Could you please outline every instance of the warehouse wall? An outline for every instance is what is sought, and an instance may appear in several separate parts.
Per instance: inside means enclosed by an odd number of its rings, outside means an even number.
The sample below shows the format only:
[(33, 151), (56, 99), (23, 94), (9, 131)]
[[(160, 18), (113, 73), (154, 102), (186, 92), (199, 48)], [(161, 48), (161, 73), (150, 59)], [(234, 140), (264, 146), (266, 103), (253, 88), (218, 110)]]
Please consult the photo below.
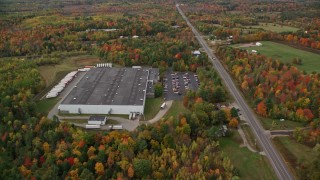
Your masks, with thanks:
[(64, 104), (60, 104), (59, 109), (61, 111), (67, 111), (72, 114), (77, 114), (79, 113), (79, 109), (80, 107), (81, 114), (108, 114), (109, 110), (112, 109), (111, 114), (129, 114), (132, 112), (138, 112), (142, 114), (144, 113), (144, 106), (142, 105), (84, 105)]

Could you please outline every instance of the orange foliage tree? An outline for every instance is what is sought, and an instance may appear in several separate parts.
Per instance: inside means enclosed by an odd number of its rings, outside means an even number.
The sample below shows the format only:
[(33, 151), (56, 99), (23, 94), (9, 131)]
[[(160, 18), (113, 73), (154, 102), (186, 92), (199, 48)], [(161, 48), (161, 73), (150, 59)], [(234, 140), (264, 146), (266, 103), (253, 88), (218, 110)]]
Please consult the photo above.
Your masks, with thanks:
[(228, 125), (229, 125), (229, 127), (237, 128), (239, 123), (237, 119), (236, 118), (232, 118)]
[(262, 100), (257, 106), (257, 113), (262, 116), (266, 117), (267, 115), (267, 108), (264, 102)]

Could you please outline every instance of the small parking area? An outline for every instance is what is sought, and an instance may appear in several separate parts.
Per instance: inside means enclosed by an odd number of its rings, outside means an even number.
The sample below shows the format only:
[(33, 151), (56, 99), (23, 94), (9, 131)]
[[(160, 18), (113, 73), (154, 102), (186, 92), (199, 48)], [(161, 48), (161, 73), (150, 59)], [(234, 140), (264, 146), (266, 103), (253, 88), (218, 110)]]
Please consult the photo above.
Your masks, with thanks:
[(195, 73), (189, 72), (174, 72), (170, 70), (168, 70), (165, 75), (164, 80), (164, 97), (168, 100), (175, 100), (182, 99), (183, 96), (186, 92), (188, 89), (195, 91), (197, 90), (200, 84), (198, 77)]

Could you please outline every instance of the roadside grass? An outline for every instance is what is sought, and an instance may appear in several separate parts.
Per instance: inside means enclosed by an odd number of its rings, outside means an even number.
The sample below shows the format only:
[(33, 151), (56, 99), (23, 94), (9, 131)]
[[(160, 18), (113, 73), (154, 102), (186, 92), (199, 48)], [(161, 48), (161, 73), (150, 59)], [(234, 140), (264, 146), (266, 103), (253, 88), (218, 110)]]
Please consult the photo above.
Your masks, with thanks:
[(280, 152), (282, 156), (285, 160), (289, 166), (291, 170), (295, 175), (297, 180), (298, 179), (299, 179), (297, 172), (299, 163), (307, 164), (311, 162), (316, 158), (317, 158), (316, 153), (309, 147), (305, 145), (301, 144), (297, 142), (293, 139), (289, 137), (285, 136), (280, 136), (282, 137), (277, 137), (273, 138), (273, 141), (275, 145)]
[(259, 117), (261, 123), (264, 128), (264, 129), (269, 130), (293, 130), (297, 127), (304, 127), (304, 124), (301, 122), (291, 121), (289, 120), (281, 121), (278, 119), (273, 119), (269, 118)]
[(257, 143), (254, 135), (249, 125), (245, 124), (242, 124), (241, 127), (243, 131), (250, 146), (254, 149), (258, 151), (261, 151), (261, 148), (260, 148), (258, 143)]
[(259, 155), (261, 154), (251, 152), (247, 148), (238, 146), (242, 143), (242, 141), (237, 131), (234, 131), (234, 133), (232, 137), (224, 137), (219, 140), (220, 146), (222, 150), (230, 159), (238, 171), (241, 178), (241, 179), (245, 179), (249, 180), (254, 179), (277, 179), (274, 172), (273, 171), (272, 167), (269, 165), (268, 160), (265, 156)]
[(37, 104), (35, 104), (36, 112), (44, 115), (47, 115), (50, 110), (57, 104), (60, 99), (58, 98), (53, 98), (49, 99), (45, 99), (34, 102)]
[(145, 120), (149, 120), (151, 119), (159, 112), (161, 104), (164, 102), (162, 97), (158, 97), (160, 98), (147, 98), (146, 100), (144, 112)]
[(278, 24), (268, 23), (259, 23), (259, 25), (255, 26), (246, 26), (245, 27), (250, 29), (250, 28), (251, 27), (251, 29), (265, 29), (263, 30), (276, 32), (278, 33), (291, 31), (289, 32), (295, 32), (299, 30), (299, 28), (292, 27), (288, 26), (283, 26)]
[(189, 110), (185, 107), (184, 108), (183, 101), (181, 100), (175, 100), (172, 105), (170, 109), (168, 111), (164, 116), (164, 118), (168, 118), (172, 116), (175, 117), (176, 117), (181, 113), (188, 113), (191, 111)]
[(242, 48), (250, 51), (253, 50), (257, 50), (259, 54), (260, 53), (274, 59), (277, 59), (284, 63), (288, 63), (292, 64), (292, 60), (295, 58), (300, 58), (302, 61), (302, 65), (293, 65), (295, 66), (300, 70), (308, 72), (306, 73), (316, 72), (320, 72), (320, 55), (306, 51), (305, 51), (298, 49), (285, 45), (269, 41), (262, 41), (262, 46), (259, 47), (257, 46)]

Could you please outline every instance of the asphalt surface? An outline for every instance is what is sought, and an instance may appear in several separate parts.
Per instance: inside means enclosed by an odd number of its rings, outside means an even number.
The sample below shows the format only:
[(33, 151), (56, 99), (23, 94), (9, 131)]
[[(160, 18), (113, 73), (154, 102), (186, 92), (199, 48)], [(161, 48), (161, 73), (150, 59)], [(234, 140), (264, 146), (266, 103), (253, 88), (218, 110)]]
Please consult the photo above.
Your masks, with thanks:
[(259, 143), (263, 149), (279, 179), (288, 180), (294, 179), (292, 173), (288, 169), (286, 164), (281, 157), (277, 150), (276, 150), (269, 137), (265, 132), (263, 128), (256, 117), (254, 113), (247, 104), (245, 100), (241, 95), (235, 84), (233, 82), (230, 76), (224, 68), (222, 64), (218, 61), (216, 56), (212, 52), (212, 51), (208, 45), (203, 39), (198, 32), (189, 21), (180, 8), (178, 4), (175, 5), (177, 9), (192, 31), (202, 47), (203, 47), (209, 58), (222, 79), (237, 103), (242, 113), (247, 120), (253, 131)]
[(76, 77), (71, 81), (59, 95), (57, 98), (61, 98), (57, 104), (56, 102), (56, 105), (52, 108), (48, 114), (47, 118), (52, 119), (54, 115), (58, 115), (59, 111), (58, 112), (58, 108), (61, 103), (74, 88), (74, 87), (83, 77), (87, 72), (78, 72)]
[[(195, 91), (198, 89), (199, 85), (198, 83), (199, 81), (196, 74), (191, 72), (173, 72), (172, 70), (168, 70), (165, 75), (164, 82), (164, 98), (167, 100), (177, 100), (182, 99), (184, 95), (188, 89)], [(173, 89), (176, 89), (176, 92), (173, 91)]]
[[(172, 106), (173, 101), (172, 100), (170, 101), (166, 101), (167, 106), (163, 109), (159, 110), (159, 111), (156, 116), (151, 119), (152, 120), (142, 121), (138, 120), (140, 119), (131, 120), (124, 118), (120, 117), (116, 117), (112, 116), (107, 119), (109, 119), (117, 121), (117, 122), (123, 126), (123, 129), (125, 129), (129, 131), (134, 131), (138, 126), (142, 124), (146, 124), (146, 125), (155, 123), (162, 119), (162, 118)], [(61, 122), (62, 121), (65, 119), (71, 119), (78, 120), (82, 119), (87, 120), (91, 117), (89, 115), (87, 116), (78, 116), (74, 115), (76, 116), (58, 116)], [(102, 125), (100, 129), (94, 129), (97, 130), (110, 130), (110, 123), (109, 125), (107, 120), (107, 124), (103, 126)], [(73, 124), (79, 127), (85, 128), (86, 123), (70, 123)], [(92, 131), (94, 131), (93, 128)]]

